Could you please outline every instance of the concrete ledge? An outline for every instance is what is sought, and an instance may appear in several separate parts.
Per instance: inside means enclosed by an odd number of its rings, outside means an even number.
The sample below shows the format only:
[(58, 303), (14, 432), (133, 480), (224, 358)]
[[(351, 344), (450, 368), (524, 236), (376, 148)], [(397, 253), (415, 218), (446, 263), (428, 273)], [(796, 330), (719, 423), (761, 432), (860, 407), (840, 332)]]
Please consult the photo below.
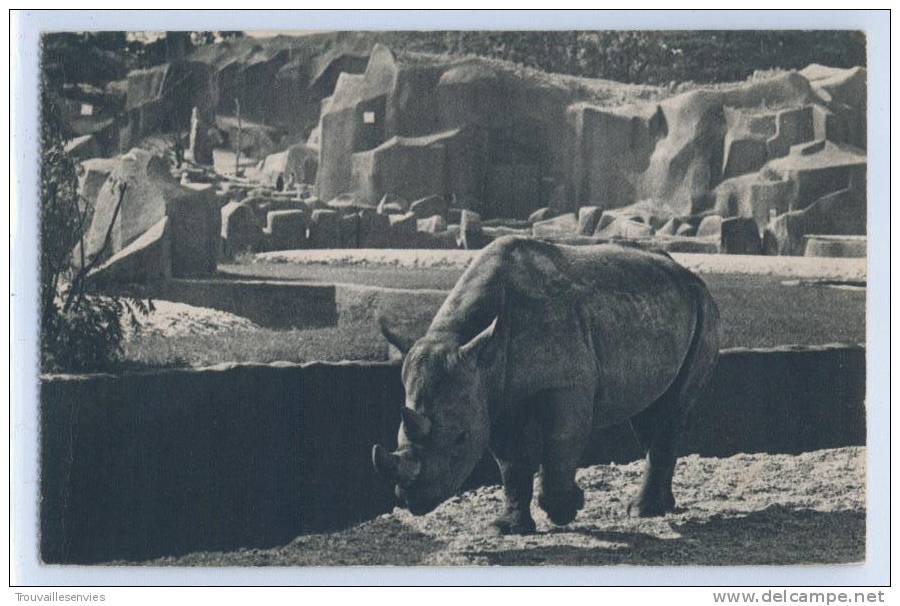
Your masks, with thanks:
[(867, 258), (867, 236), (806, 235), (804, 239), (804, 256), (822, 258)]
[[(300, 533), (338, 528), (370, 518), (393, 508), (392, 491), (370, 471), (369, 454), (372, 443), (394, 444), (403, 397), (398, 363), (225, 364), (203, 369), (175, 369), (119, 375), (46, 376), (41, 379), (41, 557), (47, 563), (88, 563), (122, 559), (139, 559), (198, 551), (282, 545)], [(726, 351), (682, 443), (682, 452), (727, 457), (738, 452), (793, 453), (865, 443), (865, 349), (860, 346), (830, 346), (818, 348)], [(633, 460), (641, 456), (629, 427), (619, 426), (596, 431), (584, 460), (586, 464)], [(496, 467), (486, 458), (474, 472), (469, 485), (496, 481)]]
[[(812, 278), (852, 280), (865, 280), (867, 271), (866, 259), (850, 258), (827, 258), (785, 257), (758, 255), (733, 255), (685, 253), (674, 252), (670, 255), (679, 263), (692, 271), (702, 274), (722, 273), (752, 275), (771, 275), (789, 278)], [(332, 250), (310, 250), (280, 251), (256, 254), (256, 261), (263, 263), (274, 263), (409, 267), (428, 268), (465, 268), (480, 251), (452, 250), (348, 249)]]

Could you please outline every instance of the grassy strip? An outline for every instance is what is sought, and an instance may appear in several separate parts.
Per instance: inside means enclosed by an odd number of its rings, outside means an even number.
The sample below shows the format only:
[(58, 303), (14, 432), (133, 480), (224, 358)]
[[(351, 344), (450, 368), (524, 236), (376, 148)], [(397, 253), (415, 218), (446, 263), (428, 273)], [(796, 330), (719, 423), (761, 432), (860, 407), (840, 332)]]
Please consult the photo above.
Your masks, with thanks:
[[(279, 330), (269, 329), (225, 331), (212, 335), (192, 335), (169, 337), (154, 335), (138, 335), (125, 345), (124, 357), (126, 364), (136, 366), (203, 366), (226, 362), (254, 362), (332, 360), (371, 360), (386, 359), (388, 350), (374, 320), (381, 313), (414, 335), (423, 333), (440, 303), (441, 295), (395, 292), (374, 298), (369, 294), (343, 306), (338, 327), (304, 330)], [(807, 284), (789, 285), (768, 276), (717, 275), (703, 276), (719, 306), (722, 318), (722, 347), (768, 347), (793, 344), (814, 345), (837, 342), (856, 343), (865, 342), (865, 291), (844, 290)], [(379, 274), (377, 278), (382, 281), (387, 277)]]

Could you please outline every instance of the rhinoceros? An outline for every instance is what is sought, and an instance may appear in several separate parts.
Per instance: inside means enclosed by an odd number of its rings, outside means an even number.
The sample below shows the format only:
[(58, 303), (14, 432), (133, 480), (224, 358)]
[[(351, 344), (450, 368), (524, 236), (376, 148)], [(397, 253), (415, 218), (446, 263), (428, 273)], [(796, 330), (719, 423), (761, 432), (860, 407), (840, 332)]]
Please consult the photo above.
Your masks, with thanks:
[(456, 493), (488, 448), (500, 468), (506, 509), (492, 524), (500, 534), (535, 532), (535, 524), (530, 511), (535, 473), (541, 468), (537, 502), (556, 526), (570, 523), (584, 504), (584, 494), (575, 481), (576, 469), (592, 429), (629, 421), (647, 457), (643, 484), (626, 511), (633, 516), (659, 516), (675, 509), (672, 487), (676, 448), (687, 414), (711, 376), (718, 357), (718, 309), (703, 281), (665, 254), (617, 244), (567, 246), (519, 237), (500, 237), (475, 258), (443, 303), (424, 336), (413, 342), (382, 322), (383, 335), (405, 354), (401, 371), (406, 397), (395, 453), (375, 444), (371, 456), (377, 473), (395, 484), (398, 503), (416, 515), (425, 514)]

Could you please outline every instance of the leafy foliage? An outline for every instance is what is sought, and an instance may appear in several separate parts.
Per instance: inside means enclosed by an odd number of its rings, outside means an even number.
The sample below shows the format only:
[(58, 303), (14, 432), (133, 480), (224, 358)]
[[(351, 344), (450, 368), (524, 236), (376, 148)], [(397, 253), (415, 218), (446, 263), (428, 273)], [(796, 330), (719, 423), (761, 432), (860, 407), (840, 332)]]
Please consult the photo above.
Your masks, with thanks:
[(846, 31), (736, 30), (688, 31), (602, 30), (598, 31), (480, 31), (390, 32), (373, 34), (392, 47), (418, 51), (487, 56), (507, 60), (546, 71), (633, 83), (666, 84), (672, 81), (723, 82), (744, 80), (758, 70), (777, 68), (798, 69), (815, 62), (840, 68), (866, 64), (865, 36), (862, 32)]
[[(83, 238), (91, 211), (88, 202), (78, 196), (77, 166), (65, 152), (58, 107), (44, 80), (41, 92), (41, 106), (40, 227), (40, 284), (41, 364), (44, 371), (82, 371), (108, 368), (117, 362), (122, 350), (122, 320), (129, 322), (136, 330), (139, 326), (138, 316), (152, 311), (152, 302), (129, 298), (89, 295), (85, 289), (90, 271), (104, 254), (102, 249), (94, 260), (84, 259)], [(78, 250), (77, 268), (72, 267), (72, 250)], [(104, 248), (108, 245), (109, 231)]]

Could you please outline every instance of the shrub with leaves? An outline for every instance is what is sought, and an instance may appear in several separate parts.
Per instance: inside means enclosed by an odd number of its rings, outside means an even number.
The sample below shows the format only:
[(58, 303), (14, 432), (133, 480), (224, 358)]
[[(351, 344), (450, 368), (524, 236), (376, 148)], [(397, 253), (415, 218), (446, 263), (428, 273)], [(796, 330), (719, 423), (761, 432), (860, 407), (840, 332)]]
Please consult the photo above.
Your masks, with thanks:
[[(88, 371), (110, 369), (118, 360), (122, 348), (123, 320), (129, 322), (136, 330), (139, 326), (138, 316), (152, 311), (152, 302), (126, 297), (92, 295), (87, 292), (88, 275), (103, 257), (110, 242), (110, 234), (118, 212), (117, 207), (100, 251), (91, 259), (84, 259), (83, 239), (92, 210), (88, 202), (78, 196), (78, 166), (65, 152), (59, 111), (49, 87), (42, 81), (41, 104), (40, 228), (40, 287), (41, 365), (43, 371)], [(120, 187), (119, 206), (127, 184), (123, 183)], [(80, 257), (72, 263), (73, 249)]]

